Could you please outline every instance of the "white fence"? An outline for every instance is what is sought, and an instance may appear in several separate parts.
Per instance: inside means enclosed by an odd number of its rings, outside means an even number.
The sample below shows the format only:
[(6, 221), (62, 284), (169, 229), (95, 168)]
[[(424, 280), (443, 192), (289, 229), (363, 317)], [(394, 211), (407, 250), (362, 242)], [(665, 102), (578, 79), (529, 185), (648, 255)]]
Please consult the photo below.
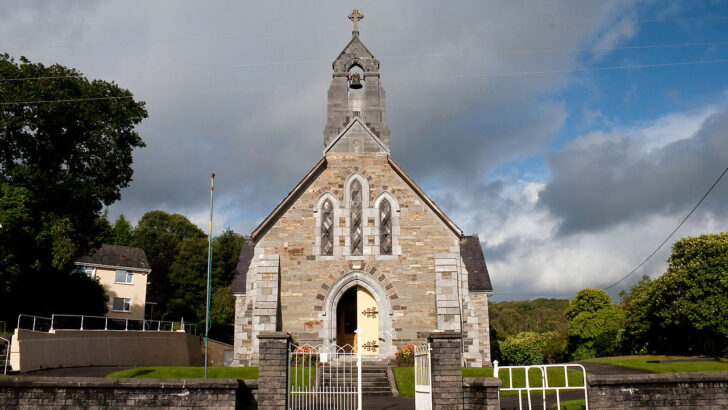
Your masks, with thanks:
[(362, 406), (361, 342), (358, 340), (356, 348), (350, 345), (339, 346), (335, 345), (324, 346), (320, 345), (313, 346), (308, 344), (300, 345), (291, 344), (290, 348), (289, 373), (289, 409), (296, 410), (323, 409), (361, 410)]
[(183, 319), (179, 322), (150, 320), (113, 318), (102, 316), (55, 314), (49, 317), (20, 314), (18, 318), (17, 328), (38, 331), (51, 331), (60, 329), (69, 330), (119, 330), (126, 331), (130, 330), (149, 331), (172, 331), (183, 330), (191, 334), (196, 334), (196, 325), (192, 324), (185, 324)]
[(416, 410), (432, 410), (431, 363), (431, 348), (429, 343), (424, 345), (415, 346), (414, 351), (414, 367), (415, 401), (415, 406)]
[[(546, 398), (547, 392), (555, 391), (556, 397), (556, 408), (561, 409), (561, 392), (566, 391), (583, 391), (584, 398), (586, 405), (586, 410), (588, 410), (588, 397), (586, 376), (586, 372), (583, 366), (579, 364), (549, 364), (522, 366), (498, 366), (498, 362), (494, 360), (494, 377), (498, 378), (500, 373), (504, 371), (508, 371), (507, 383), (503, 383), (508, 387), (501, 387), (499, 391), (515, 391), (518, 393), (519, 405), (519, 409), (523, 409), (523, 402), (522, 393), (526, 393), (527, 398), (528, 410), (533, 408), (531, 392), (541, 393), (542, 399), (542, 408), (546, 410)], [(579, 380), (579, 385), (571, 384), (569, 378), (569, 369), (580, 371)], [(514, 371), (524, 373), (524, 382), (523, 386), (514, 386)], [(540, 385), (531, 386), (531, 370), (536, 370), (538, 375), (537, 379), (540, 380)], [(563, 383), (560, 382), (563, 375)], [(552, 380), (558, 378), (558, 381)]]
[[(3, 373), (5, 375), (7, 374), (9, 355), (10, 357), (10, 340), (0, 337), (0, 343), (5, 345), (4, 347), (3, 356), (0, 356), (0, 360), (3, 360), (4, 364)], [(2, 346), (0, 346), (0, 349), (2, 349)]]

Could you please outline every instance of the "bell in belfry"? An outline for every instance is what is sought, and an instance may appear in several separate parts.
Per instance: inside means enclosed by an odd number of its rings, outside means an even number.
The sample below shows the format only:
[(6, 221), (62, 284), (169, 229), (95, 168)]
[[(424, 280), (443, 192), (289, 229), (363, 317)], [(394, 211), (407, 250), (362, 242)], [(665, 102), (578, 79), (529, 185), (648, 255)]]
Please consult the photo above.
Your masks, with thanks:
[(350, 75), (350, 88), (353, 89), (361, 89), (363, 86), (361, 82), (361, 75), (357, 73)]

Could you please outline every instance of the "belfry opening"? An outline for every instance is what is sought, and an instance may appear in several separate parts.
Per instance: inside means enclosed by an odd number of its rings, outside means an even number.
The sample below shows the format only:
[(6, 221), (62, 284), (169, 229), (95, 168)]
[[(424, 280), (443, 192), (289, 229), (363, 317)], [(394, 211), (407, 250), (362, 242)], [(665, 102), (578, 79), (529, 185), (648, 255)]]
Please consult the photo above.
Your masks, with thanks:
[(361, 342), (362, 355), (375, 356), (379, 355), (379, 310), (375, 297), (365, 288), (356, 284), (343, 293), (337, 304), (336, 312), (337, 316), (336, 325), (336, 345), (343, 346), (347, 352), (356, 352), (358, 342)]

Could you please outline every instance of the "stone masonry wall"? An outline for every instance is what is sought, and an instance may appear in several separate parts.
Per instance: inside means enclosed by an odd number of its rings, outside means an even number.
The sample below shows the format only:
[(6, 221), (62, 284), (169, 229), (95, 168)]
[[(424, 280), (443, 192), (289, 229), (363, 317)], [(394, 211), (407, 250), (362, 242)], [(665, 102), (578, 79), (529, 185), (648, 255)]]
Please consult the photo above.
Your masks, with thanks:
[[(408, 343), (424, 342), (424, 331), (438, 328), (436, 295), (436, 254), (454, 254), (459, 252), (459, 239), (388, 164), (387, 155), (379, 153), (328, 153), (326, 167), (285, 212), (257, 241), (255, 255), (280, 255), (280, 309), (282, 329), (291, 333), (298, 343), (322, 343), (328, 327), (333, 326), (332, 317), (335, 313), (322, 304), (332, 283), (353, 271), (360, 271), (372, 275), (382, 285), (371, 293), (385, 296), (392, 311), (379, 313), (389, 315), (392, 325), (387, 334), (380, 334), (382, 348), (389, 345), (389, 351), (381, 349), (384, 356), (392, 355), (396, 348)], [(369, 196), (365, 195), (363, 216), (364, 256), (348, 255), (348, 217), (341, 212), (346, 206), (345, 184), (354, 173), (362, 176), (369, 185)], [(378, 255), (375, 237), (378, 233), (375, 228), (377, 211), (373, 206), (378, 196), (388, 192), (396, 201), (398, 228), (394, 233), (399, 246), (392, 255)], [(316, 250), (316, 205), (325, 193), (335, 196), (339, 204), (335, 225), (335, 256), (320, 256)], [(458, 308), (456, 300), (450, 302), (447, 312)], [(449, 282), (443, 282), (453, 293), (451, 274)], [(451, 315), (453, 324), (459, 325), (459, 319)], [(253, 280), (256, 276), (248, 274), (248, 281)]]
[(53, 378), (45, 377), (12, 377), (0, 379), (0, 409), (35, 409), (98, 408), (119, 409), (151, 407), (158, 408), (212, 408), (219, 409), (256, 408), (255, 392), (257, 391), (257, 380), (211, 379), (117, 379), (74, 377)]
[(501, 383), (500, 379), (491, 377), (485, 378), (469, 378), (463, 378), (463, 409), (470, 410), (500, 410), (499, 389)]
[(593, 409), (610, 409), (649, 408), (672, 409), (698, 408), (703, 409), (723, 409), (728, 408), (728, 373), (692, 373), (603, 376), (587, 376), (589, 407)]

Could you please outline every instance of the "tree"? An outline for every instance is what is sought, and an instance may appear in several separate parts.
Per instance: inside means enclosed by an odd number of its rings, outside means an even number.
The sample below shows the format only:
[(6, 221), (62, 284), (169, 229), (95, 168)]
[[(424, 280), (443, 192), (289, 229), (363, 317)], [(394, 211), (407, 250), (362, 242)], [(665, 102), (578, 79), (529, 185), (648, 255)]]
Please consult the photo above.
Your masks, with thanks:
[(618, 339), (621, 333), (623, 318), (623, 313), (621, 307), (613, 304), (606, 292), (600, 289), (583, 289), (569, 302), (569, 306), (564, 313), (568, 320), (568, 341), (567, 350), (575, 361), (594, 357), (612, 355), (618, 350)]
[(213, 261), (212, 282), (214, 287), (228, 286), (232, 281), (236, 273), (236, 269), (243, 241), (243, 236), (233, 231), (228, 227), (222, 234), (214, 238), (213, 243)]
[(178, 247), (178, 254), (170, 267), (169, 280), (173, 287), (173, 294), (166, 311), (174, 317), (183, 317), (190, 321), (201, 321), (205, 319), (207, 283), (207, 256), (208, 243), (206, 238), (190, 237), (182, 240)]
[(156, 311), (161, 312), (165, 318), (177, 320), (181, 318), (170, 316), (167, 310), (167, 303), (173, 296), (175, 291), (169, 276), (171, 267), (179, 252), (179, 246), (184, 239), (193, 240), (206, 239), (205, 233), (180, 214), (172, 214), (159, 210), (154, 210), (146, 213), (139, 221), (133, 233), (132, 246), (144, 249), (152, 270), (150, 275), (147, 300), (159, 303)]
[(113, 245), (126, 246), (130, 246), (132, 242), (133, 238), (133, 227), (122, 213), (116, 220), (111, 230), (111, 242)]
[(544, 336), (534, 332), (521, 332), (514, 336), (510, 336), (500, 343), (500, 348), (501, 356), (505, 364), (512, 365), (533, 365), (543, 363), (544, 357), (542, 350), (545, 344)]
[[(109, 82), (84, 78), (80, 72), (58, 65), (47, 66), (21, 58), (18, 64), (8, 54), (0, 55), (0, 78), (14, 80), (0, 82), (0, 128), (0, 223), (0, 260), (4, 261), (0, 269), (0, 314), (5, 320), (15, 317), (20, 310), (26, 313), (57, 310), (53, 300), (36, 297), (42, 289), (56, 283), (55, 277), (68, 275), (73, 261), (98, 243), (98, 238), (103, 228), (98, 222), (101, 210), (120, 198), (120, 190), (128, 186), (132, 176), (132, 151), (145, 145), (134, 128), (148, 115), (142, 102), (134, 101), (131, 92)], [(54, 101), (75, 100), (63, 102), (31, 103), (27, 101)], [(83, 298), (83, 295), (69, 294), (66, 298)], [(109, 98), (84, 101), (77, 100), (98, 97)], [(33, 294), (21, 293), (32, 288)]]
[(635, 332), (636, 337), (629, 339), (628, 347), (635, 351), (641, 349), (656, 353), (679, 354), (728, 354), (728, 232), (679, 239), (673, 246), (667, 271), (654, 281), (643, 281), (631, 290), (630, 294), (625, 296), (628, 330)]

